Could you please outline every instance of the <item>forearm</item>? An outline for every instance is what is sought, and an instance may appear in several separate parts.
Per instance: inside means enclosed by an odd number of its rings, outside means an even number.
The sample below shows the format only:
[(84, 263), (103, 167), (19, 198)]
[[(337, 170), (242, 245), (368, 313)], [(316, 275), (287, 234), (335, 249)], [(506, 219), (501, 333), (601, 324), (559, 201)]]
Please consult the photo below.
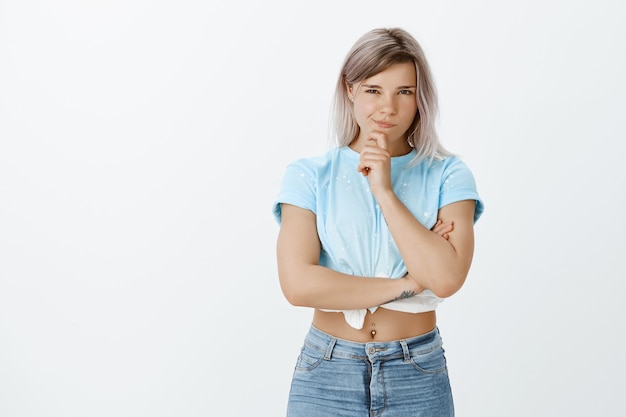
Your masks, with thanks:
[(414, 281), (405, 277), (398, 279), (361, 277), (340, 273), (319, 265), (308, 265), (295, 268), (278, 268), (282, 291), (289, 302), (294, 305), (325, 309), (342, 310), (361, 309), (380, 305), (393, 300), (410, 297), (421, 291), (422, 287)]
[(458, 290), (462, 285), (469, 269), (469, 263), (466, 256), (461, 256), (450, 241), (435, 233), (423, 226), (397, 197), (392, 191), (380, 193), (376, 197), (388, 227), (398, 248), (411, 277), (426, 288), (430, 289), (439, 296), (448, 297)]

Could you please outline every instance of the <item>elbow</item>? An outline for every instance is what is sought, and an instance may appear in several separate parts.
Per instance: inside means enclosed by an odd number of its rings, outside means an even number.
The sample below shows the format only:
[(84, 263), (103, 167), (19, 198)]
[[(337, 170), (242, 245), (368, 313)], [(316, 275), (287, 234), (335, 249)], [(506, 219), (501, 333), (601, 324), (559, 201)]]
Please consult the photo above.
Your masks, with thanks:
[(458, 292), (465, 282), (466, 274), (460, 274), (456, 275), (452, 275), (439, 279), (435, 282), (433, 284), (430, 289), (437, 297), (444, 298), (448, 298)]
[(280, 283), (281, 290), (286, 300), (292, 305), (298, 307), (303, 307), (308, 306), (307, 301), (307, 295), (302, 285), (298, 285), (285, 277), (281, 276)]
[(290, 304), (297, 307), (303, 307), (307, 305), (305, 299), (304, 295), (300, 292), (296, 290), (291, 289), (287, 289), (283, 287), (282, 290), (284, 296), (287, 301)]
[(443, 286), (441, 285), (436, 288), (431, 289), (432, 292), (438, 297), (443, 299), (448, 298), (455, 294), (460, 288), (455, 288), (451, 286)]
[(279, 284), (284, 297), (292, 305), (298, 307), (312, 307), (316, 296), (319, 290), (316, 285), (314, 280), (311, 279), (312, 274), (310, 268), (306, 266), (290, 264), (279, 264), (278, 271)]

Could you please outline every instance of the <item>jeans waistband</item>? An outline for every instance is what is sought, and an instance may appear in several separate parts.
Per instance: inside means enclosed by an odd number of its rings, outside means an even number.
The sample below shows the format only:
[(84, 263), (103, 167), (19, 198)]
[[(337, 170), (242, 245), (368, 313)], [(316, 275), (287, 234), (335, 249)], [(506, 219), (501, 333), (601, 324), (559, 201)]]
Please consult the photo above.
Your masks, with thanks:
[(436, 328), (429, 332), (415, 337), (395, 341), (381, 342), (355, 342), (337, 338), (320, 330), (313, 326), (311, 326), (305, 340), (305, 345), (311, 348), (324, 353), (324, 358), (328, 360), (332, 358), (338, 358), (362, 360), (364, 359), (377, 360), (385, 360), (403, 358), (408, 361), (411, 356), (427, 353), (427, 352), (441, 347), (442, 343), (438, 328)]

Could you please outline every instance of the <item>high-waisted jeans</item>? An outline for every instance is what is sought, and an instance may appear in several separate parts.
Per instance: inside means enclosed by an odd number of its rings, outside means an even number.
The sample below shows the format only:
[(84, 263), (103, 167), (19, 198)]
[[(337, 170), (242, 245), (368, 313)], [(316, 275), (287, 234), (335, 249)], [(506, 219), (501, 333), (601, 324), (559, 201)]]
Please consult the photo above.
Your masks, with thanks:
[(361, 343), (338, 339), (311, 326), (297, 361), (292, 380), (287, 413), (289, 417), (454, 417), (454, 409), (445, 356), (440, 335), (437, 328), (425, 334), (408, 339), (389, 342), (375, 342)]

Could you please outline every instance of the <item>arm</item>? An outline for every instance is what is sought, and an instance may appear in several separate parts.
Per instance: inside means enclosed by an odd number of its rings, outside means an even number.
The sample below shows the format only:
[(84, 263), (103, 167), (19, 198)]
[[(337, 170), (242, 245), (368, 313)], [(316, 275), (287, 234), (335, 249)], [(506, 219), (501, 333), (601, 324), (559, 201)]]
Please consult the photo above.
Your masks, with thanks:
[(387, 138), (381, 135), (375, 135), (361, 152), (359, 171), (368, 177), (372, 191), (382, 211), (390, 231), (405, 263), (410, 276), (423, 286), (430, 289), (438, 296), (444, 298), (450, 296), (460, 289), (466, 278), (472, 261), (474, 246), (473, 222), (475, 206), (475, 200), (460, 201), (440, 208), (438, 218), (453, 224), (454, 230), (446, 234), (449, 238), (427, 229), (420, 223), (396, 196), (391, 185), (390, 166), (390, 155), (387, 149)]
[(416, 281), (407, 277), (399, 279), (377, 278), (364, 278), (341, 273), (319, 265), (321, 246), (317, 233), (315, 214), (308, 210), (287, 204), (282, 204), (282, 219), (277, 244), (277, 253), (278, 271), (281, 288), (287, 300), (293, 305), (329, 309), (345, 310), (366, 308), (383, 304), (392, 300), (411, 297), (423, 289)]
[(388, 194), (378, 200), (384, 215), (387, 220), (389, 229), (404, 260), (411, 277), (425, 287), (430, 289), (438, 296), (443, 298), (451, 296), (461, 288), (468, 274), (474, 251), (473, 219), (475, 204), (475, 200), (467, 200), (454, 203), (441, 208), (438, 215), (442, 219), (453, 222), (455, 231), (450, 232), (447, 240), (427, 229), (417, 221), (409, 211), (395, 195)]

